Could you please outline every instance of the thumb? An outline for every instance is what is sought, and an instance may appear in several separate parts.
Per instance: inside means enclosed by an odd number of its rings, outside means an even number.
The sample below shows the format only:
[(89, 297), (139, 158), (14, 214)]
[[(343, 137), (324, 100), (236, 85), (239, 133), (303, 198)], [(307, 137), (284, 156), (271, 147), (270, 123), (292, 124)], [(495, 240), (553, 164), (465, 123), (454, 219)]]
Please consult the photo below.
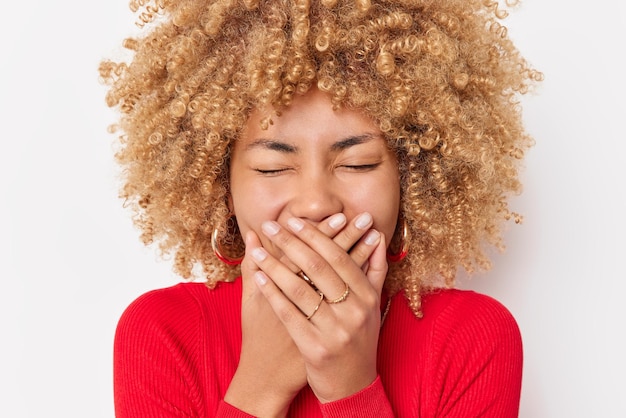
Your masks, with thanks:
[(250, 253), (251, 250), (262, 245), (256, 233), (252, 231), (247, 231), (245, 238), (245, 254), (240, 266), (241, 269), (243, 293), (242, 297), (244, 301), (259, 291), (253, 279), (253, 275), (259, 270)]
[(388, 270), (388, 264), (386, 256), (386, 240), (384, 234), (381, 234), (381, 238), (379, 244), (370, 257), (368, 261), (368, 266), (366, 276), (369, 282), (379, 295), (381, 294), (383, 286)]

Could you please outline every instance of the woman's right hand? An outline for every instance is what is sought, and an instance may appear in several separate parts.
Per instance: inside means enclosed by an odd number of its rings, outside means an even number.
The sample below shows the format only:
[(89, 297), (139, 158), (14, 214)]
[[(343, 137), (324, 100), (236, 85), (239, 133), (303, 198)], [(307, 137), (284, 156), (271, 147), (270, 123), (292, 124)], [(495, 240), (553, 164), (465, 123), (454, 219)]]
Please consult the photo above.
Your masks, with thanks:
[[(226, 402), (252, 415), (266, 417), (279, 417), (286, 416), (290, 403), (299, 391), (306, 383), (306, 374), (302, 358), (293, 341), (265, 298), (258, 290), (252, 278), (257, 269), (247, 250), (241, 266), (243, 284), (242, 305), (242, 347), (239, 364), (225, 397)], [(246, 249), (261, 245), (258, 241), (252, 247), (246, 241)]]
[[(238, 367), (224, 399), (230, 405), (255, 416), (280, 417), (285, 416), (294, 397), (307, 383), (306, 369), (300, 353), (286, 329), (254, 282), (253, 275), (259, 269), (247, 250), (261, 245), (256, 234), (250, 232), (246, 238), (246, 254), (241, 265), (243, 285), (242, 304), (242, 348)], [(369, 226), (364, 229), (357, 228), (353, 219), (347, 226), (344, 214), (335, 214), (318, 225), (318, 229), (347, 251), (369, 230)], [(283, 257), (284, 264), (293, 266), (294, 272), (297, 267)], [(363, 269), (368, 268), (363, 262)]]

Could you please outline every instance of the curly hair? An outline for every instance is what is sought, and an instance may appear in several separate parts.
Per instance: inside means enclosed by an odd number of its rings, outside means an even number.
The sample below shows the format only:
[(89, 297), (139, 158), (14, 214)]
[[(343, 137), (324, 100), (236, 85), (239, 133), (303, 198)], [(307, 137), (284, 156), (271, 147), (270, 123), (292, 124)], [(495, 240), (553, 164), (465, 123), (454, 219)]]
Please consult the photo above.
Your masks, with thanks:
[(241, 271), (218, 261), (211, 248), (211, 235), (216, 228), (234, 251), (242, 248), (241, 237), (227, 231), (229, 212), (227, 205), (230, 150), (253, 108), (289, 106), (294, 97), (315, 86), (330, 95), (334, 107), (360, 109), (375, 121), (399, 159), (401, 187), (401, 215), (408, 227), (409, 255), (400, 263), (391, 265), (385, 287), (392, 293), (404, 291), (414, 312), (420, 316), (421, 294), (430, 289), (453, 286), (459, 267), (471, 272), (491, 268), (486, 246), (503, 249), (502, 226), (505, 220), (521, 218), (509, 210), (508, 197), (521, 192), (520, 163), (533, 141), (522, 125), (519, 97), (543, 78), (518, 52), (500, 21), (508, 14), (493, 0), (132, 0), (130, 5), (144, 34), (124, 40), (124, 46), (133, 53), (131, 60), (102, 60), (98, 71), (108, 87), (107, 104), (118, 109), (121, 117), (112, 132), (120, 131), (116, 159), (124, 171), (120, 195), (132, 209), (144, 244), (157, 243), (162, 255), (174, 254), (174, 270), (187, 280), (196, 274), (198, 265), (209, 286), (235, 278)]

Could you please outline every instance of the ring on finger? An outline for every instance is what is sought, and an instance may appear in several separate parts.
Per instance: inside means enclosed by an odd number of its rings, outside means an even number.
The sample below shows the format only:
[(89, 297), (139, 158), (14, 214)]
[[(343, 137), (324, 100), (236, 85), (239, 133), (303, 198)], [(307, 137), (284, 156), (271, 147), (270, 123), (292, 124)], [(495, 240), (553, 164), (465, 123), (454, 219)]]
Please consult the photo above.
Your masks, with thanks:
[(316, 286), (312, 280), (301, 270), (296, 274), (296, 275), (303, 279), (308, 284), (314, 289), (317, 291), (318, 290)]
[(311, 314), (306, 317), (307, 320), (310, 320), (315, 314), (318, 310), (322, 303), (324, 299), (324, 297), (323, 293), (320, 292), (319, 295), (320, 295), (320, 299), (318, 303)]
[(327, 303), (332, 304), (334, 304), (342, 302), (346, 300), (350, 292), (350, 288), (348, 284), (349, 283), (345, 283), (345, 289), (343, 294), (337, 298), (332, 300), (328, 300), (330, 299), (326, 298)]

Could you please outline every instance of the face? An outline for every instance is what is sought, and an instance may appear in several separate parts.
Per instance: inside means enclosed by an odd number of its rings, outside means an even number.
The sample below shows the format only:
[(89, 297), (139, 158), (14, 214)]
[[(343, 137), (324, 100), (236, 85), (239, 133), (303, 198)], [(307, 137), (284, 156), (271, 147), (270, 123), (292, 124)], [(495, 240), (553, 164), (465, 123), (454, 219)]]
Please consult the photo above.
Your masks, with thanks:
[(266, 249), (276, 256), (281, 255), (261, 233), (261, 222), (273, 220), (284, 226), (290, 217), (298, 217), (315, 225), (331, 215), (341, 212), (350, 220), (362, 212), (369, 212), (374, 220), (374, 228), (383, 233), (389, 243), (395, 229), (399, 209), (400, 191), (398, 166), (395, 154), (388, 149), (382, 134), (373, 121), (359, 112), (345, 109), (333, 110), (330, 98), (325, 93), (313, 89), (303, 96), (299, 96), (278, 117), (272, 112), (272, 123), (266, 131), (261, 128), (260, 120), (268, 114), (253, 110), (238, 141), (234, 143), (230, 171), (231, 207), (243, 236), (251, 229), (257, 233)]

